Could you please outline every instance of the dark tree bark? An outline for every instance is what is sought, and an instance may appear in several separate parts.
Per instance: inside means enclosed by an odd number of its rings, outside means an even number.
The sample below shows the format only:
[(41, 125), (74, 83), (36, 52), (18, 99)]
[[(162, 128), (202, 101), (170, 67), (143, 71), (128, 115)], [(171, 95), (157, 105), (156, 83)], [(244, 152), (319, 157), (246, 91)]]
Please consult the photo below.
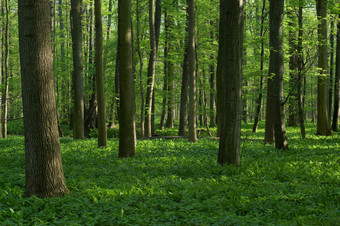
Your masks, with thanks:
[(196, 82), (195, 59), (195, 1), (193, 0), (187, 0), (188, 4), (188, 16), (189, 20), (188, 31), (188, 62), (189, 90), (189, 132), (188, 137), (190, 142), (196, 142), (197, 140), (196, 121)]
[(318, 63), (318, 68), (320, 69), (318, 79), (318, 83), (317, 116), (317, 135), (322, 135), (327, 136), (331, 135), (330, 122), (329, 124), (328, 103), (329, 100), (328, 95), (328, 72), (327, 49), (327, 42), (324, 40), (327, 40), (327, 22), (326, 18), (327, 12), (327, 0), (316, 0), (316, 5), (318, 20), (319, 21), (318, 28), (318, 50), (319, 54)]
[(140, 112), (141, 116), (140, 115), (141, 120), (140, 123), (141, 133), (141, 137), (144, 138), (144, 97), (143, 78), (143, 59), (140, 42), (140, 25), (139, 6), (139, 0), (137, 0), (136, 3), (136, 14), (137, 24), (136, 29), (137, 35), (136, 39), (137, 43), (138, 54), (139, 60), (139, 70), (140, 86), (141, 104)]
[(221, 129), (218, 156), (218, 163), (222, 165), (225, 164), (233, 164), (237, 166), (241, 165), (240, 156), (240, 144), (241, 122), (241, 111), (242, 101), (241, 97), (242, 83), (242, 53), (243, 49), (241, 40), (242, 36), (243, 28), (242, 26), (244, 2), (243, 0), (220, 0), (220, 30), (218, 60), (218, 75), (221, 79), (222, 85), (217, 87), (223, 89), (217, 91), (222, 95), (220, 105), (220, 112), (223, 112), (218, 123), (220, 123)]
[(173, 92), (174, 86), (174, 76), (173, 63), (169, 54), (173, 51), (173, 46), (172, 42), (173, 40), (173, 36), (169, 30), (172, 29), (173, 23), (173, 21), (172, 16), (167, 13), (166, 12), (165, 22), (167, 29), (165, 29), (166, 34), (167, 54), (165, 60), (166, 68), (165, 72), (165, 76), (167, 81), (167, 93), (166, 91), (167, 97), (167, 116), (166, 127), (169, 128), (174, 128), (174, 108), (173, 110), (174, 104)]
[[(2, 14), (3, 16), (2, 7), (2, 1), (0, 0), (0, 22), (1, 20), (0, 25), (0, 38), (1, 42), (0, 47), (0, 88), (2, 85), (2, 73), (3, 69), (2, 58), (3, 47), (2, 30), (3, 24), (2, 26), (3, 21), (3, 17)], [(0, 119), (0, 138), (2, 138), (2, 123)], [(2, 114), (2, 110), (0, 106), (0, 117)]]
[(284, 116), (283, 95), (283, 44), (283, 39), (282, 28), (283, 18), (284, 0), (270, 0), (270, 9), (269, 13), (270, 23), (270, 54), (269, 71), (269, 75), (273, 75), (272, 91), (273, 97), (273, 109), (271, 109), (274, 115), (274, 125), (275, 145), (277, 149), (283, 149), (288, 150), (288, 143), (286, 133)]
[(73, 139), (84, 139), (84, 99), (83, 76), (83, 66), (82, 43), (82, 34), (81, 11), (81, 0), (71, 0), (71, 13), (72, 21), (71, 19), (72, 27), (71, 31), (72, 33), (72, 37), (73, 59), (73, 71), (72, 78), (73, 84), (72, 88), (73, 92)]
[(97, 93), (98, 111), (98, 147), (105, 147), (107, 142), (106, 116), (105, 107), (104, 81), (103, 62), (103, 41), (102, 16), (101, 9), (102, 7), (101, 0), (95, 0), (95, 21), (96, 37), (95, 41), (96, 51), (95, 49), (96, 57), (96, 89)]
[(330, 66), (329, 75), (329, 95), (328, 106), (329, 120), (331, 120), (333, 97), (333, 86), (334, 68), (334, 27), (334, 19), (335, 18), (331, 17), (330, 34), (330, 63), (329, 68)]
[(340, 74), (340, 20), (338, 20), (337, 25), (337, 38), (336, 43), (337, 41), (336, 52), (336, 60), (335, 77), (334, 96), (334, 107), (333, 120), (332, 129), (337, 132), (339, 129), (339, 94)]
[(120, 103), (119, 126), (119, 157), (124, 158), (128, 157), (132, 157), (135, 155), (136, 137), (135, 112), (135, 95), (133, 78), (132, 65), (132, 37), (131, 14), (131, 0), (118, 0), (118, 31), (120, 51), (119, 57), (120, 57), (119, 73), (120, 95)]
[(188, 18), (188, 7), (187, 10), (187, 23), (186, 27), (185, 46), (184, 57), (182, 67), (182, 81), (181, 90), (180, 111), (180, 115), (179, 130), (178, 135), (181, 136), (186, 136), (187, 116), (187, 112), (188, 92), (189, 72), (188, 59), (188, 23), (189, 25)]
[(37, 1), (33, 0), (18, 0), (20, 60), (21, 68), (24, 119), (25, 147), (25, 161), (26, 165), (25, 170), (26, 179), (25, 194), (26, 198), (33, 195), (44, 198), (54, 196), (61, 196), (69, 192), (65, 183), (63, 172), (58, 131), (53, 76), (52, 61), (51, 42), (49, 18), (49, 0), (43, 0)]
[(297, 75), (298, 83), (298, 115), (301, 134), (302, 138), (305, 139), (306, 137), (305, 127), (304, 122), (304, 112), (303, 101), (302, 82), (304, 81), (303, 68), (304, 70), (303, 55), (302, 37), (303, 33), (303, 2), (304, 1), (300, 0), (299, 1), (298, 26), (299, 28), (298, 35), (297, 55), (298, 57), (297, 61), (298, 67), (298, 77)]

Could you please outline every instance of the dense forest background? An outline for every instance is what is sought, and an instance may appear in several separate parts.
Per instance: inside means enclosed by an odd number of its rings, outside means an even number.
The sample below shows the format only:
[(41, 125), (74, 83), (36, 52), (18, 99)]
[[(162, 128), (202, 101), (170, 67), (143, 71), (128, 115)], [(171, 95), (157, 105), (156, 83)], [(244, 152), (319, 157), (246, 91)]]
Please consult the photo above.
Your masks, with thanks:
[[(284, 73), (284, 104), (288, 126), (298, 126), (297, 105), (297, 83), (302, 80), (303, 107), (305, 120), (314, 123), (316, 120), (317, 104), (318, 56), (318, 39), (317, 32), (318, 22), (315, 1), (291, 1), (285, 1), (283, 28), (284, 39), (283, 44), (285, 68)], [(171, 128), (179, 124), (183, 65), (186, 42), (186, 1), (170, 1), (162, 0), (161, 8), (159, 40), (155, 72), (154, 104), (152, 110), (154, 128)], [(253, 123), (255, 118), (265, 119), (266, 92), (269, 58), (269, 4), (264, 1), (246, 1), (244, 9), (243, 58), (242, 96), (243, 106), (242, 116), (245, 123)], [(195, 1), (196, 40), (197, 106), (197, 122), (200, 127), (216, 126), (216, 76), (218, 41), (219, 1)], [(71, 1), (59, 0), (61, 1), (51, 1), (50, 6), (53, 61), (58, 119), (61, 131), (66, 133), (68, 127), (72, 129), (72, 97), (71, 93), (73, 65), (70, 15)], [(17, 1), (2, 1), (1, 12), (1, 52), (2, 122), (3, 136), (6, 136), (6, 122), (23, 118), (21, 92), (17, 11)], [(133, 48), (133, 68), (135, 80), (136, 110), (136, 119), (139, 135), (141, 135), (141, 122), (143, 118), (147, 83), (148, 64), (150, 48), (149, 15), (148, 1), (137, 1), (132, 4)], [(117, 28), (118, 14), (116, 1), (103, 1), (103, 21), (105, 93), (107, 123), (110, 128), (117, 126), (117, 105), (119, 99), (115, 77), (117, 73), (116, 63), (117, 51)], [(86, 127), (96, 128), (96, 111), (90, 108), (96, 108), (95, 87), (95, 42), (94, 1), (83, 0), (82, 5), (82, 32), (85, 114)], [(327, 19), (328, 33), (324, 42), (328, 42), (329, 112), (333, 116), (334, 105), (335, 67), (335, 55), (339, 5), (336, 1), (329, 1)], [(294, 62), (296, 56), (299, 27), (298, 23), (299, 7), (302, 8), (303, 25), (302, 42), (303, 78), (296, 77)], [(258, 111), (259, 102), (261, 106)]]

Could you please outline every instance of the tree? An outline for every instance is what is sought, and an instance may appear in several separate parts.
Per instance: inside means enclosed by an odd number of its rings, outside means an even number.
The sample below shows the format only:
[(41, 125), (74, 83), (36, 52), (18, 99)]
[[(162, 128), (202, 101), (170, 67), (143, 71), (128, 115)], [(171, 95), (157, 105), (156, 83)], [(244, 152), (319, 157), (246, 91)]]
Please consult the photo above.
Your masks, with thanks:
[(153, 101), (155, 72), (156, 56), (157, 52), (156, 43), (155, 22), (155, 0), (149, 0), (149, 20), (150, 42), (150, 46), (149, 61), (148, 70), (147, 89), (145, 105), (145, 121), (144, 136), (147, 137), (151, 137), (152, 135), (152, 127), (151, 123), (152, 109)]
[(188, 65), (189, 87), (189, 133), (188, 137), (190, 142), (196, 142), (197, 140), (196, 121), (196, 82), (195, 59), (195, 1), (193, 0), (187, 0), (188, 6), (188, 61)]
[(180, 108), (180, 115), (179, 130), (178, 135), (181, 136), (185, 136), (186, 134), (187, 116), (187, 112), (188, 92), (189, 73), (188, 56), (188, 31), (189, 27), (188, 6), (186, 9), (186, 27), (185, 46), (183, 61), (182, 66), (182, 82), (181, 87)]
[(98, 147), (105, 147), (106, 145), (107, 136), (105, 106), (104, 82), (103, 61), (103, 38), (102, 25), (101, 0), (95, 0), (95, 21), (96, 37), (95, 41), (96, 51), (96, 89), (97, 93), (98, 111)]
[(336, 43), (337, 41), (336, 48), (336, 63), (335, 74), (335, 78), (334, 99), (334, 109), (333, 120), (332, 129), (337, 132), (339, 128), (339, 94), (340, 74), (340, 21), (338, 18), (337, 27), (337, 38)]
[(4, 70), (4, 74), (2, 78), (3, 87), (2, 92), (2, 101), (1, 105), (2, 109), (1, 121), (2, 127), (2, 136), (3, 138), (7, 138), (7, 125), (8, 105), (8, 99), (9, 79), (9, 57), (10, 49), (9, 51), (10, 46), (10, 42), (9, 41), (10, 37), (9, 30), (9, 16), (10, 12), (9, 7), (9, 0), (6, 0), (5, 3), (6, 13), (5, 34), (5, 53)]
[(58, 131), (55, 99), (52, 63), (51, 40), (49, 18), (49, 0), (19, 0), (18, 4), (20, 59), (22, 84), (24, 119), (25, 149), (25, 161), (26, 165), (25, 170), (26, 179), (25, 194), (26, 197), (34, 195), (44, 198), (54, 196), (61, 196), (69, 192), (64, 179), (61, 156)]
[(119, 58), (120, 56), (119, 63), (120, 61), (119, 70), (120, 98), (119, 128), (119, 157), (125, 158), (126, 157), (132, 157), (135, 155), (136, 137), (135, 110), (135, 97), (133, 77), (132, 70), (132, 37), (131, 14), (131, 0), (118, 0), (118, 31), (120, 51)]
[(274, 125), (275, 145), (277, 149), (283, 149), (288, 150), (288, 143), (286, 134), (284, 113), (283, 98), (283, 50), (282, 46), (283, 42), (282, 28), (283, 18), (284, 0), (269, 0), (270, 6), (269, 16), (270, 26), (270, 55), (269, 70), (269, 74), (273, 76), (273, 81), (271, 90), (273, 98), (273, 109), (270, 110), (273, 112)]
[(82, 34), (81, 11), (81, 0), (71, 0), (71, 6), (72, 38), (73, 60), (72, 88), (73, 92), (73, 139), (84, 139), (84, 104), (83, 71), (83, 65), (82, 42)]
[(327, 22), (326, 18), (327, 12), (327, 0), (316, 0), (316, 7), (319, 24), (318, 22), (318, 54), (319, 52), (318, 62), (319, 74), (318, 79), (317, 115), (317, 135), (323, 135), (327, 136), (331, 134), (330, 124), (328, 110), (328, 79), (327, 75), (328, 73), (327, 50)]
[(240, 144), (241, 122), (241, 111), (242, 101), (241, 97), (242, 83), (242, 54), (243, 48), (241, 39), (243, 30), (243, 16), (244, 0), (220, 0), (220, 29), (217, 74), (221, 79), (222, 85), (217, 87), (223, 90), (218, 90), (220, 94), (222, 94), (220, 105), (220, 112), (223, 112), (220, 117), (221, 129), (218, 156), (218, 163), (222, 165), (225, 164), (233, 164), (237, 166), (241, 165), (240, 156)]
[[(2, 86), (2, 82), (1, 84), (2, 78), (2, 65), (3, 67), (2, 60), (3, 45), (3, 41), (2, 43), (1, 41), (0, 50), (0, 87)], [(3, 15), (2, 10), (2, 1), (0, 0), (0, 22), (1, 20), (0, 27), (0, 40), (2, 41), (2, 26), (3, 18), (2, 13)], [(0, 119), (0, 138), (3, 138), (2, 133), (2, 123)], [(1, 109), (1, 105), (0, 107), (0, 117), (2, 113)]]

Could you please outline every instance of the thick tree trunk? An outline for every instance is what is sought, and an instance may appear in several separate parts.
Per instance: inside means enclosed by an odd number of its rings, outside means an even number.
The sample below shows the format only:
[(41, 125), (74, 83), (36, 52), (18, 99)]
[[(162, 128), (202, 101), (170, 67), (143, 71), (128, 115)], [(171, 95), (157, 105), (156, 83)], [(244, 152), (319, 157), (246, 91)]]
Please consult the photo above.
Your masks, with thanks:
[(95, 0), (95, 21), (96, 37), (95, 41), (96, 51), (95, 49), (96, 57), (96, 62), (95, 60), (96, 68), (96, 89), (97, 93), (98, 111), (98, 147), (105, 147), (107, 142), (106, 116), (105, 107), (104, 81), (103, 62), (103, 41), (102, 16), (101, 9), (102, 7), (101, 0)]
[(196, 121), (196, 82), (195, 59), (195, 1), (193, 0), (187, 0), (188, 4), (188, 16), (189, 20), (188, 31), (188, 65), (189, 71), (188, 69), (189, 83), (189, 133), (188, 137), (190, 142), (196, 142), (197, 140)]
[(334, 96), (334, 107), (333, 120), (332, 129), (337, 132), (339, 129), (339, 94), (340, 74), (340, 20), (338, 20), (337, 25), (337, 37), (336, 56), (336, 60), (335, 77)]
[(283, 37), (282, 30), (283, 16), (284, 0), (270, 0), (270, 9), (269, 13), (270, 19), (270, 54), (269, 71), (269, 75), (273, 75), (272, 91), (273, 95), (273, 109), (271, 109), (274, 115), (274, 125), (275, 145), (277, 149), (283, 149), (288, 150), (288, 143), (286, 134), (284, 113), (283, 98), (283, 45)]
[(327, 12), (327, 0), (316, 0), (316, 5), (318, 20), (319, 21), (318, 28), (318, 50), (319, 54), (318, 63), (318, 68), (320, 69), (318, 79), (318, 91), (317, 96), (318, 94), (317, 109), (317, 135), (322, 135), (327, 136), (331, 135), (331, 131), (330, 127), (328, 109), (328, 100), (329, 102), (328, 93), (328, 72), (327, 49), (327, 45), (325, 41), (327, 38), (327, 22), (326, 18)]
[(119, 126), (119, 157), (123, 158), (128, 157), (132, 157), (135, 155), (136, 137), (135, 112), (135, 95), (133, 78), (132, 67), (132, 37), (131, 14), (131, 0), (118, 0), (118, 31), (120, 51), (119, 58), (120, 56), (119, 63), (120, 61), (119, 69), (120, 96), (120, 103)]
[(65, 183), (62, 165), (58, 132), (57, 119), (54, 89), (52, 62), (51, 43), (49, 16), (49, 0), (43, 0), (39, 1), (31, 0), (18, 0), (19, 29), (20, 58), (21, 70), (24, 118), (26, 178), (25, 195), (26, 197), (34, 195), (44, 198), (54, 196), (61, 196), (69, 192)]
[(222, 86), (218, 86), (218, 88), (224, 88), (218, 92), (222, 95), (220, 105), (220, 112), (223, 112), (219, 122), (221, 127), (218, 157), (218, 163), (222, 165), (225, 164), (233, 164), (237, 166), (241, 165), (240, 156), (240, 144), (241, 122), (241, 111), (242, 101), (241, 97), (242, 83), (242, 52), (243, 50), (241, 38), (242, 38), (243, 27), (242, 27), (244, 0), (220, 0), (220, 31), (218, 59), (218, 73), (222, 82)]
[(188, 7), (187, 10), (187, 23), (186, 27), (185, 46), (184, 57), (182, 67), (182, 79), (181, 90), (180, 111), (180, 115), (179, 130), (178, 135), (181, 136), (186, 136), (187, 116), (187, 112), (188, 92), (189, 72), (188, 59), (188, 23), (189, 25), (188, 18)]
[(72, 38), (73, 60), (73, 71), (72, 78), (73, 84), (72, 88), (73, 92), (73, 139), (84, 139), (84, 99), (83, 76), (83, 66), (82, 43), (82, 36), (81, 13), (81, 0), (71, 0), (71, 13), (72, 21), (71, 19), (72, 27), (71, 31), (72, 33)]

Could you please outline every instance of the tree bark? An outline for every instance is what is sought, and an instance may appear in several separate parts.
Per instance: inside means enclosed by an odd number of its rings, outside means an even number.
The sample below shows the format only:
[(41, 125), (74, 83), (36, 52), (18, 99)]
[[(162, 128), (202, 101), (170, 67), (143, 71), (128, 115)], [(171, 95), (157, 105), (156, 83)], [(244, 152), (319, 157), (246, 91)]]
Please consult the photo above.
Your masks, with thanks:
[(135, 112), (135, 95), (133, 78), (132, 65), (132, 37), (131, 14), (131, 0), (118, 0), (118, 29), (120, 52), (119, 56), (120, 58), (119, 72), (120, 96), (120, 103), (119, 126), (119, 158), (133, 157), (135, 155), (136, 137)]
[(283, 18), (284, 0), (270, 0), (270, 9), (269, 13), (270, 19), (270, 54), (269, 71), (269, 75), (273, 75), (272, 91), (273, 95), (273, 109), (272, 109), (274, 116), (274, 125), (275, 145), (277, 149), (281, 149), (288, 150), (288, 144), (285, 126), (284, 110), (283, 101), (283, 68), (283, 39), (282, 28)]
[(180, 115), (179, 130), (178, 135), (181, 136), (186, 136), (187, 116), (187, 112), (188, 92), (189, 72), (188, 59), (188, 28), (189, 24), (188, 11), (188, 7), (186, 16), (187, 20), (186, 21), (186, 27), (185, 46), (184, 57), (182, 67), (182, 79), (181, 90), (180, 111)]
[(333, 122), (332, 127), (333, 131), (334, 131), (338, 132), (339, 128), (339, 94), (340, 74), (340, 21), (338, 18), (337, 27), (337, 38), (336, 43), (337, 41), (336, 52), (336, 66), (335, 71), (334, 98), (334, 105)]
[(9, 44), (10, 46), (9, 39), (9, 13), (10, 15), (9, 6), (9, 1), (7, 0), (5, 2), (6, 14), (5, 35), (5, 52), (4, 71), (4, 75), (2, 78), (3, 89), (2, 90), (2, 104), (1, 102), (2, 108), (2, 115), (1, 119), (2, 129), (2, 138), (6, 139), (7, 137), (7, 125), (8, 105), (8, 99), (9, 77)]
[(103, 62), (103, 39), (102, 18), (101, 8), (102, 8), (101, 0), (95, 0), (95, 23), (96, 35), (95, 44), (96, 48), (95, 52), (96, 56), (96, 89), (97, 93), (98, 111), (98, 147), (105, 147), (107, 142), (106, 116), (105, 107), (104, 81)]
[(328, 72), (327, 51), (327, 22), (326, 18), (327, 12), (327, 0), (316, 0), (316, 5), (318, 20), (319, 21), (318, 28), (318, 50), (319, 54), (318, 63), (319, 72), (318, 81), (318, 90), (317, 97), (318, 95), (317, 104), (317, 135), (322, 135), (327, 136), (331, 135), (331, 131), (330, 127), (328, 109), (328, 100), (329, 102), (328, 93), (328, 75), (327, 77)]
[(298, 34), (298, 41), (297, 50), (298, 62), (297, 60), (298, 66), (298, 114), (300, 129), (302, 138), (305, 139), (306, 137), (305, 127), (304, 122), (304, 113), (303, 100), (302, 83), (304, 80), (303, 70), (304, 66), (303, 61), (303, 48), (302, 44), (303, 26), (303, 1), (299, 0), (299, 4), (298, 25), (299, 29)]
[(150, 42), (150, 46), (149, 61), (148, 70), (147, 89), (145, 105), (145, 113), (144, 136), (147, 137), (151, 137), (152, 135), (152, 127), (151, 122), (153, 98), (153, 94), (155, 74), (156, 55), (157, 51), (156, 45), (155, 26), (155, 0), (149, 0), (149, 22)]
[[(2, 75), (3, 67), (2, 60), (3, 44), (3, 34), (2, 36), (3, 19), (2, 0), (0, 0), (0, 31), (0, 38), (1, 42), (0, 47), (0, 87), (2, 87)], [(2, 123), (0, 119), (0, 138), (2, 138)], [(0, 105), (0, 117), (2, 114), (2, 110)]]
[(26, 165), (25, 170), (26, 179), (25, 194), (26, 198), (33, 195), (44, 198), (54, 196), (61, 196), (69, 192), (65, 183), (63, 172), (58, 131), (53, 77), (51, 43), (49, 16), (49, 0), (43, 0), (39, 1), (31, 0), (18, 0), (20, 64), (21, 68), (24, 119), (25, 147), (25, 161)]
[(81, 11), (81, 0), (71, 0), (71, 16), (72, 30), (71, 28), (72, 36), (73, 62), (73, 71), (72, 78), (73, 84), (72, 88), (73, 92), (73, 139), (84, 139), (84, 98), (83, 75), (83, 65), (82, 42), (82, 34)]
[(189, 20), (188, 33), (188, 65), (189, 71), (188, 69), (189, 83), (189, 133), (188, 137), (190, 142), (196, 142), (197, 140), (196, 121), (196, 82), (195, 59), (195, 1), (193, 0), (187, 0), (188, 4), (188, 16)]
[(222, 165), (227, 164), (233, 164), (237, 166), (241, 166), (240, 153), (241, 114), (242, 101), (241, 97), (242, 83), (242, 53), (243, 49), (241, 40), (242, 36), (243, 28), (242, 26), (244, 2), (243, 0), (220, 0), (220, 31), (218, 59), (218, 74), (223, 84), (217, 88), (222, 88), (218, 93), (222, 95), (220, 105), (220, 112), (222, 112), (219, 123), (221, 127), (218, 157), (218, 163)]

